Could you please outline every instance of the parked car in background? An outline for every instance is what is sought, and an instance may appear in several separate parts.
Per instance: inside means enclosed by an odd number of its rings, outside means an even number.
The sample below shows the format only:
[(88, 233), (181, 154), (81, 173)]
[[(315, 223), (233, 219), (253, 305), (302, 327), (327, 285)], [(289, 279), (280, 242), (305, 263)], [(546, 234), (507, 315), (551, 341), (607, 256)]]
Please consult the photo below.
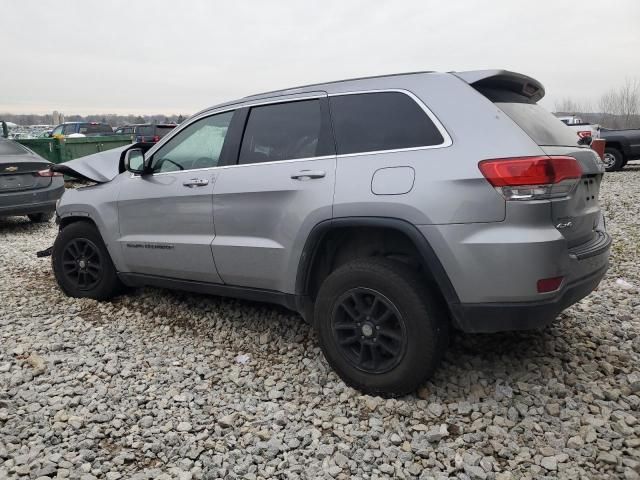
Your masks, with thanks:
[(134, 145), (57, 165), (54, 169), (102, 183), (96, 188), (67, 190), (58, 207), (60, 230), (52, 250), (52, 267), (59, 286), (67, 295), (103, 300), (119, 293), (122, 286), (156, 286), (275, 302), (297, 311), (317, 329), (320, 345), (328, 361), (346, 383), (370, 394), (401, 395), (418, 388), (435, 370), (447, 347), (450, 326), (473, 333), (540, 328), (552, 322), (562, 310), (586, 296), (597, 286), (607, 270), (610, 244), (597, 198), (604, 169), (595, 151), (576, 144), (575, 134), (537, 103), (546, 93), (539, 81), (513, 72), (494, 70), (448, 73), (425, 72), (340, 81), (251, 96), (202, 111), (145, 152)]
[(115, 130), (115, 135), (131, 135), (133, 141), (141, 143), (154, 143), (159, 141), (163, 137), (174, 129), (178, 124), (150, 124), (136, 124), (119, 127)]
[(157, 142), (175, 128), (176, 128), (177, 124), (141, 124), (135, 126), (134, 135), (135, 133), (135, 141), (145, 143), (153, 142), (153, 143)]
[(617, 171), (622, 169), (631, 160), (640, 160), (640, 129), (629, 129), (615, 130), (600, 128), (600, 137), (606, 141), (604, 161), (607, 171)]
[(558, 119), (574, 130), (578, 136), (578, 140), (583, 139), (586, 137), (598, 138), (599, 134), (600, 126), (596, 124), (592, 124), (588, 122), (583, 121), (580, 117), (574, 116), (559, 116)]
[(66, 122), (55, 127), (50, 134), (51, 137), (61, 136), (66, 137), (85, 137), (96, 136), (113, 135), (113, 129), (108, 123), (94, 122)]
[(62, 174), (50, 171), (49, 168), (52, 164), (25, 147), (11, 140), (0, 138), (0, 216), (6, 216), (27, 215), (32, 222), (46, 222), (54, 215), (56, 201), (63, 195), (64, 185)]

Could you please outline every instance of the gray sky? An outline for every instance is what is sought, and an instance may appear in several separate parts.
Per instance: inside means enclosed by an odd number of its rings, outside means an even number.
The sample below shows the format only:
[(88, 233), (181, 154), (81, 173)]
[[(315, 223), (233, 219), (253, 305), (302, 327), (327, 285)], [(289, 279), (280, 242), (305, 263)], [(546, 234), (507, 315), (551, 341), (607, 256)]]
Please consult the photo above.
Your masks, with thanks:
[(548, 96), (541, 102), (552, 110), (555, 101), (565, 97), (596, 100), (603, 92), (624, 82), (626, 77), (640, 77), (640, 0), (540, 0), (527, 2), (508, 0), (427, 0), (383, 2), (348, 0), (325, 0), (318, 2), (294, 0), (247, 1), (167, 0), (70, 0), (54, 3), (31, 0), (3, 0), (0, 10), (0, 112), (25, 113), (48, 113), (55, 109), (68, 113), (191, 113), (218, 102), (268, 90), (349, 77), (419, 70), (457, 70), (504, 68), (530, 75), (544, 83)]

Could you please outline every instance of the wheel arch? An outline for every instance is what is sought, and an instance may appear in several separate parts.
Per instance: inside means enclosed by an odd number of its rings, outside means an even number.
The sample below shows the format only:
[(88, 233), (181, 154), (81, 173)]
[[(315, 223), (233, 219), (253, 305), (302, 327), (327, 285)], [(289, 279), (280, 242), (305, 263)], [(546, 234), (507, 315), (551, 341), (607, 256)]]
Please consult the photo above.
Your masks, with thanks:
[[(322, 261), (332, 263), (337, 257), (339, 261), (339, 247), (332, 246), (328, 243), (336, 241), (341, 247), (359, 242), (353, 240), (354, 235), (364, 237), (374, 232), (384, 235), (389, 235), (403, 244), (401, 248), (415, 253), (422, 271), (429, 281), (436, 286), (447, 307), (459, 303), (459, 298), (442, 264), (429, 242), (415, 226), (404, 220), (386, 217), (346, 217), (322, 221), (314, 227), (307, 238), (298, 266), (295, 286), (296, 298), (301, 299), (297, 309), (307, 318), (315, 294), (313, 282), (325, 278), (331, 270), (322, 272)], [(356, 253), (352, 258), (360, 258), (368, 256), (366, 251), (352, 251)], [(329, 253), (330, 259), (320, 256)]]
[(96, 223), (92, 218), (87, 215), (71, 215), (60, 218), (58, 223), (61, 230), (62, 229), (74, 223), (81, 222), (85, 222), (93, 225), (99, 231), (98, 225)]
[(610, 140), (605, 138), (606, 141), (605, 148), (610, 148), (615, 149), (619, 151), (623, 157), (624, 161), (627, 157), (629, 152), (629, 148), (628, 143), (625, 143), (621, 138), (615, 137)]

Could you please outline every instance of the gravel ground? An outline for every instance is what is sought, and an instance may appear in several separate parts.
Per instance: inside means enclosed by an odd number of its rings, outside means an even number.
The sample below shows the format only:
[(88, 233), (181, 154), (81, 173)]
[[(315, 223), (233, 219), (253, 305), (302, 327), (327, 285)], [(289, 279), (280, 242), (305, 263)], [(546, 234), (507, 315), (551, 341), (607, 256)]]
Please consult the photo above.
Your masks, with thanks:
[[(320, 352), (313, 332), (295, 314), (270, 306), (147, 288), (106, 303), (66, 298), (56, 287), (48, 259), (36, 259), (35, 252), (52, 244), (56, 231), (55, 225), (32, 225), (19, 217), (0, 221), (0, 479), (11, 478), (182, 478), (456, 478), (463, 479), (558, 478), (640, 478), (640, 302), (639, 227), (640, 164), (606, 176), (601, 199), (615, 240), (611, 268), (598, 291), (563, 313), (559, 322), (543, 331), (486, 335), (456, 335), (438, 375), (416, 394), (392, 401), (363, 395), (345, 385), (329, 369)], [(622, 278), (632, 286), (615, 283)]]

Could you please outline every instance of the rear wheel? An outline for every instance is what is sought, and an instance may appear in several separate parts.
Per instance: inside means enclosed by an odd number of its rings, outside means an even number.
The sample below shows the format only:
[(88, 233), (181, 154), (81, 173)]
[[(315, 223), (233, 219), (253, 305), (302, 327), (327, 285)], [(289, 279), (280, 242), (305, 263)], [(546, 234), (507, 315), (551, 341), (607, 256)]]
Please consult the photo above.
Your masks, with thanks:
[(438, 298), (415, 272), (403, 264), (382, 258), (369, 258), (351, 261), (330, 274), (323, 283), (316, 299), (315, 320), (321, 347), (330, 365), (346, 383), (366, 393), (393, 396), (401, 395), (414, 391), (432, 375), (439, 363), (448, 343), (448, 320)]
[(29, 214), (27, 215), (30, 221), (34, 223), (44, 223), (48, 222), (52, 219), (53, 215), (53, 212), (38, 212), (40, 213)]
[(61, 230), (54, 243), (52, 254), (52, 265), (55, 277), (61, 289), (68, 295), (74, 297), (86, 297), (101, 300), (110, 298), (121, 292), (122, 286), (108, 252), (96, 227), (85, 221), (73, 223)]
[(624, 158), (622, 154), (618, 149), (614, 148), (605, 148), (604, 160), (606, 171), (610, 172), (615, 171), (622, 169), (625, 163)]

